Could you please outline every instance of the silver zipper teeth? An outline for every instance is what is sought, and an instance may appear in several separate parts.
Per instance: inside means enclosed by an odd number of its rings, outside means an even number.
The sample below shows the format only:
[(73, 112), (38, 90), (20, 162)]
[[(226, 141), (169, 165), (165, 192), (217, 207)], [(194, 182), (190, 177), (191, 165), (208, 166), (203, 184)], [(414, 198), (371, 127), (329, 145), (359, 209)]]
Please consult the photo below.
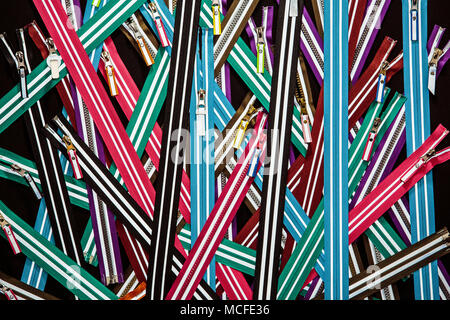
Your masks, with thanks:
[(404, 212), (399, 203), (400, 202), (396, 202), (394, 205), (394, 206), (397, 210), (399, 213), (400, 217), (408, 230), (412, 229), (411, 228), (410, 222), (408, 220)]
[[(372, 24), (374, 17), (371, 12), (368, 22), (368, 23), (365, 28), (362, 35), (360, 40), (357, 45), (352, 63), (350, 70), (352, 70), (354, 67), (358, 56), (362, 48), (362, 44), (364, 43), (367, 36), (370, 30), (369, 26)], [(374, 9), (372, 12), (377, 11), (379, 6), (381, 2), (381, 0), (376, 0), (375, 7), (374, 5)]]
[(301, 31), (304, 35), (305, 39), (307, 42), (309, 46), (312, 51), (314, 56), (318, 62), (321, 69), (322, 70), (324, 70), (324, 62), (320, 56), (318, 51), (313, 42), (311, 37), (307, 31), (306, 28), (302, 22)]
[[(222, 50), (225, 44), (228, 40), (233, 32), (234, 32), (236, 27), (237, 19), (234, 19), (227, 22), (229, 24), (231, 24), (232, 28), (227, 28), (226, 34), (218, 39), (222, 41), (216, 43), (214, 50), (214, 60), (216, 60), (218, 55)], [(237, 10), (237, 14), (235, 14), (235, 17), (240, 17), (244, 11), (248, 4), (249, 0), (245, 0), (243, 1), (241, 0), (244, 4), (240, 6), (241, 7)]]
[(385, 165), (389, 159), (394, 147), (397, 142), (397, 141), (403, 130), (402, 127), (404, 126), (405, 120), (405, 115), (403, 114), (402, 118), (395, 130), (394, 132), (394, 136), (393, 137), (389, 142), (387, 150), (383, 155), (381, 161), (377, 167), (377, 168), (373, 177), (367, 189), (366, 188), (365, 196), (367, 196), (374, 187), (374, 186), (377, 181), (385, 167)]
[[(375, 256), (376, 264), (381, 263), (379, 262), (383, 261), (383, 258), (380, 253), (378, 249), (374, 246)], [(392, 295), (391, 297), (390, 291), (388, 287), (386, 287), (381, 289), (384, 293), (386, 297), (387, 300), (392, 300)]]
[[(253, 191), (252, 188), (253, 187), (250, 187), (247, 193), (247, 197), (250, 197), (254, 202), (256, 206), (256, 211), (261, 205), (261, 196), (256, 195)], [(230, 173), (234, 171), (235, 167), (235, 164), (230, 162), (230, 163), (226, 164), (228, 165), (230, 169)]]
[[(84, 117), (86, 128), (88, 143), (90, 149), (94, 152), (93, 148), (94, 144), (93, 137), (93, 128), (91, 127), (90, 116), (89, 112), (83, 100), (82, 105), (82, 112)], [(107, 268), (109, 272), (110, 277), (105, 279), (108, 285), (111, 279), (115, 279), (116, 277), (115, 273), (112, 267), (112, 251), (108, 241), (106, 239), (110, 237), (105, 237), (102, 241), (105, 246), (105, 251), (101, 253), (106, 255), (107, 264)], [(103, 209), (103, 201), (99, 198), (98, 198), (100, 218), (100, 224), (104, 235), (110, 234), (110, 230), (105, 226), (107, 225), (105, 215), (106, 214)]]

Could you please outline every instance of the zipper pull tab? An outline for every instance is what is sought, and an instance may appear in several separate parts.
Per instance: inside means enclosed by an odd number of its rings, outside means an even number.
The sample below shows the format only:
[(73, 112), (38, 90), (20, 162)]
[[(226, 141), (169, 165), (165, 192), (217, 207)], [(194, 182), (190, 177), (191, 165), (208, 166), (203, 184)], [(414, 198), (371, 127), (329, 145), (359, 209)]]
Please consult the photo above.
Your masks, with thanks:
[(436, 153), (435, 149), (430, 149), (426, 154), (422, 156), (416, 164), (415, 164), (409, 169), (406, 172), (401, 178), (401, 182), (405, 183), (413, 176), (416, 171), (429, 161), (432, 157), (436, 155)]
[(17, 241), (11, 226), (6, 220), (0, 210), (0, 225), (4, 232), (6, 236), (15, 255), (21, 252), (21, 250), (18, 242)]
[(60, 56), (56, 54), (56, 48), (52, 39), (53, 38), (47, 38), (46, 41), (49, 51), (49, 55), (46, 60), (48, 66), (50, 67), (51, 71), (52, 79), (57, 79), (61, 76), (59, 70), (61, 63), (62, 60)]
[(363, 153), (362, 160), (365, 161), (369, 161), (373, 150), (374, 145), (378, 132), (381, 123), (381, 119), (379, 118), (375, 118), (371, 131), (369, 133), (365, 148)]
[(220, 35), (221, 33), (221, 22), (220, 9), (219, 0), (213, 0), (212, 3), (213, 23), (213, 34), (216, 35)]
[(417, 41), (418, 31), (418, 11), (417, 0), (412, 0), (412, 4), (410, 12), (411, 28), (411, 40), (413, 41)]
[(265, 51), (264, 31), (264, 27), (257, 27), (259, 28), (255, 28), (255, 30), (257, 34), (257, 73), (264, 73), (265, 57), (264, 55)]
[(26, 69), (23, 52), (19, 51), (15, 54), (17, 61), (18, 65), (17, 66), (18, 72), (20, 79), (21, 94), (22, 98), (28, 98), (27, 82), (26, 75)]
[(18, 299), (14, 293), (11, 289), (2, 284), (1, 283), (0, 289), (4, 295), (5, 295), (8, 300), (18, 300)]
[(443, 54), (443, 50), (436, 48), (435, 47), (432, 58), (429, 64), (429, 70), (428, 87), (430, 91), (434, 96), (435, 92), (435, 89), (437, 73), (437, 69), (438, 63), (440, 59)]
[(15, 172), (25, 179), (28, 185), (30, 186), (38, 200), (42, 199), (42, 195), (35, 181), (29, 172), (28, 172), (16, 164), (14, 163), (9, 167)]
[(301, 98), (301, 120), (303, 136), (305, 143), (309, 143), (308, 144), (312, 142), (311, 125), (308, 113), (307, 112), (305, 105), (306, 105), (304, 98)]
[(166, 47), (169, 46), (169, 42), (165, 29), (164, 25), (160, 16), (158, 12), (156, 4), (154, 2), (150, 2), (148, 5), (150, 12), (156, 26), (161, 43), (162, 47)]
[(80, 165), (79, 166), (78, 158), (76, 152), (76, 150), (69, 136), (64, 135), (62, 139), (66, 146), (67, 151), (73, 171), (75, 179), (80, 179), (83, 177)]
[(135, 22), (130, 18), (128, 22), (130, 27), (134, 34), (134, 37), (137, 43), (142, 56), (147, 66), (150, 66), (154, 64), (154, 62), (153, 58), (150, 53), (150, 51), (144, 39)]
[(198, 101), (196, 113), (196, 122), (197, 132), (198, 136), (205, 136), (206, 134), (206, 119), (207, 115), (206, 98), (206, 91), (202, 89), (201, 88), (198, 92)]
[(250, 177), (256, 177), (258, 166), (266, 138), (266, 134), (262, 133), (259, 139), (257, 144), (257, 148), (255, 150), (252, 158), (250, 162), (247, 175)]
[(299, 13), (298, 4), (298, 0), (292, 0), (290, 1), (289, 16), (292, 17), (298, 17)]
[(251, 120), (256, 114), (258, 110), (252, 104), (249, 109), (247, 113), (243, 118), (240, 123), (237, 129), (236, 135), (233, 144), (233, 148), (235, 149), (239, 149), (245, 136), (245, 133), (249, 124), (250, 124)]
[(107, 76), (107, 80), (110, 91), (111, 96), (117, 96), (118, 94), (118, 89), (115, 74), (114, 68), (111, 60), (110, 53), (106, 50), (101, 53), (101, 58), (105, 65), (105, 71)]
[(93, 0), (92, 3), (93, 6), (98, 8), (101, 2), (101, 0)]
[(381, 103), (383, 103), (384, 99), (385, 90), (386, 78), (386, 72), (390, 65), (388, 61), (384, 61), (381, 66), (380, 69), (380, 73), (378, 79), (377, 91), (376, 96), (376, 102)]

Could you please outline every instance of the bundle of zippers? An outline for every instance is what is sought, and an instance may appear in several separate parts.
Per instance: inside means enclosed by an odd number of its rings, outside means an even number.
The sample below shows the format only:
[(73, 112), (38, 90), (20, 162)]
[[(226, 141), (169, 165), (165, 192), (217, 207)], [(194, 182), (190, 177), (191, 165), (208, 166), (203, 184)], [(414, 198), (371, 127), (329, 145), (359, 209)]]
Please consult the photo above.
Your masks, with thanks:
[[(27, 185), (38, 210), (32, 227), (7, 205), (13, 193), (0, 200), (0, 225), (11, 248), (8, 259), (26, 258), (21, 276), (0, 273), (0, 290), (6, 299), (59, 299), (45, 290), (50, 275), (78, 299), (227, 300), (402, 299), (398, 284), (412, 275), (416, 300), (450, 299), (450, 277), (440, 259), (450, 251), (450, 235), (446, 228), (436, 231), (432, 169), (450, 159), (450, 147), (439, 146), (449, 132), (444, 126), (431, 127), (429, 93), (439, 95), (436, 84), (450, 57), (450, 43), (440, 45), (446, 28), (437, 26), (428, 34), (427, 0), (402, 0), (403, 51), (396, 49), (397, 40), (383, 33), (384, 19), (390, 7), (391, 0), (312, 0), (261, 1), (257, 0), (107, 0), (33, 0), (44, 26), (34, 21), (17, 29), (17, 35), (0, 34), (0, 48), (17, 85), (0, 99), (0, 134), (24, 115), (33, 160), (0, 147), (0, 176), (4, 182)], [(138, 88), (122, 57), (111, 36), (119, 30), (128, 40), (148, 73), (143, 88)], [(51, 115), (39, 101), (55, 86), (61, 102), (60, 113)], [(80, 225), (74, 205), (90, 214), (87, 225)], [(404, 88), (389, 88), (389, 82), (403, 72)], [(43, 58), (40, 64), (32, 65), (31, 53), (37, 50)], [(240, 105), (232, 105), (243, 90), (248, 91)], [(232, 84), (231, 68), (243, 82)], [(98, 276), (88, 273), (86, 266), (98, 267)]]

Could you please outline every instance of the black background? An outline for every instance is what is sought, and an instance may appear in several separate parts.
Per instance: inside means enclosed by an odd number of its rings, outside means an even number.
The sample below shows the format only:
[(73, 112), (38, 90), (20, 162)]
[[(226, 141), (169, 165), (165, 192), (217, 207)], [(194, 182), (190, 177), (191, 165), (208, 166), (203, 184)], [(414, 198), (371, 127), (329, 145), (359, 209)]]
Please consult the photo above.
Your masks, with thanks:
[[(0, 32), (6, 32), (10, 40), (17, 49), (15, 30), (26, 25), (35, 19), (40, 27), (46, 30), (31, 0), (1, 0), (0, 5)], [(11, 209), (33, 227), (39, 204), (29, 188), (16, 183), (0, 179), (0, 199)], [(446, 226), (450, 228), (450, 209), (449, 192), (450, 164), (445, 164), (435, 168), (433, 172), (436, 214), (436, 231)], [(436, 88), (436, 96), (430, 95), (432, 131), (439, 123), (450, 129), (450, 107), (449, 103), (450, 95), (450, 66), (447, 65), (439, 77)], [(370, 62), (376, 50), (386, 35), (398, 41), (392, 56), (396, 56), (402, 49), (401, 0), (392, 0), (391, 4), (378, 35), (370, 55), (367, 61)], [(143, 86), (148, 70), (136, 51), (132, 47), (119, 30), (111, 34), (115, 44), (124, 62), (139, 88)], [(23, 118), (22, 117), (0, 135), (0, 147), (5, 148), (29, 159), (33, 159), (31, 148)], [(20, 279), (25, 259), (24, 255), (13, 255), (6, 241), (0, 241), (0, 271)], [(448, 16), (450, 2), (443, 0), (429, 0), (428, 30), (429, 34), (435, 24), (445, 27), (450, 27)], [(45, 115), (48, 120), (61, 111), (62, 104), (57, 94), (56, 89), (52, 89), (41, 101)], [(16, 83), (5, 60), (0, 58), (0, 96), (6, 94)], [(248, 90), (245, 85), (232, 70), (232, 104), (236, 109), (240, 104)], [(49, 276), (45, 291), (63, 299), (73, 299), (73, 295)], [(412, 280), (398, 282), (400, 298), (409, 300), (414, 298)], [(73, 205), (73, 213), (76, 217), (81, 235), (90, 213)], [(403, 77), (401, 71), (391, 81), (389, 85), (392, 90), (392, 95), (395, 91), (403, 92)], [(251, 214), (243, 205), (238, 212), (238, 226), (242, 226)], [(276, 1), (266, 1), (262, 0), (255, 12), (254, 17), (257, 25), (260, 25), (261, 9), (262, 5), (272, 5)], [(29, 46), (32, 50), (32, 67), (37, 66), (42, 60), (38, 51), (30, 42)], [(317, 82), (310, 76), (314, 97), (316, 103), (319, 89)], [(440, 47), (446, 44), (449, 39), (450, 31), (446, 31)], [(112, 101), (125, 125), (126, 119), (113, 99)], [(88, 270), (95, 276), (99, 276), (98, 269), (89, 266)], [(443, 259), (445, 267), (450, 268), (450, 257), (448, 256)], [(129, 265), (122, 249), (122, 258), (125, 269)], [(306, 6), (312, 15), (311, 1), (306, 1)], [(81, 0), (82, 13), (87, 0)], [(441, 145), (446, 147), (449, 143), (449, 137)], [(247, 40), (245, 31), (241, 37)], [(158, 123), (162, 123), (163, 111)], [(404, 152), (398, 162), (405, 158)], [(4, 299), (4, 295), (0, 295), (0, 300)]]

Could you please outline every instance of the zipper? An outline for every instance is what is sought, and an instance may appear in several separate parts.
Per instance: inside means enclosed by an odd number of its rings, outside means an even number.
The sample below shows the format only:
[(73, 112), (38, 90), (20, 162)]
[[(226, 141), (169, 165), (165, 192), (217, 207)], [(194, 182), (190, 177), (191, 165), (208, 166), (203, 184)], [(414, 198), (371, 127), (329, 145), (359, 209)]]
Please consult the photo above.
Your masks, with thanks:
[(92, 0), (92, 5), (98, 8), (99, 7), (101, 2), (103, 1), (101, 0)]
[(115, 72), (111, 59), (109, 52), (104, 50), (101, 55), (101, 59), (102, 59), (105, 65), (105, 72), (107, 80), (108, 86), (109, 87), (111, 96), (117, 96), (118, 94), (118, 89), (116, 79)]
[(58, 79), (60, 76), (59, 67), (60, 69), (61, 62), (62, 60), (60, 56), (56, 54), (56, 48), (52, 39), (47, 37), (46, 42), (46, 43), (48, 47), (49, 54), (46, 60), (48, 66), (50, 66), (52, 79)]
[(323, 82), (324, 68), (323, 39), (318, 36), (318, 33), (309, 15), (308, 11), (304, 8), (301, 30), (301, 49), (313, 72), (319, 84), (322, 85)]
[(403, 183), (407, 183), (410, 178), (424, 165), (428, 163), (431, 159), (433, 157), (437, 154), (435, 149), (430, 149), (430, 150), (426, 152), (423, 156), (421, 156), (419, 160), (408, 169), (400, 178)]
[(362, 158), (363, 161), (370, 161), (370, 159), (375, 143), (380, 125), (381, 125), (381, 118), (376, 117), (374, 121), (372, 128), (369, 133), (364, 150)]
[(220, 7), (219, 0), (213, 0), (212, 3), (213, 24), (213, 29), (214, 35), (220, 35), (222, 31), (221, 26), (221, 22)]
[(206, 105), (206, 92), (204, 89), (200, 89), (197, 94), (198, 94), (198, 101), (196, 111), (196, 122), (197, 132), (198, 136), (206, 136), (206, 123), (208, 115), (207, 113), (208, 111)]
[(170, 44), (165, 29), (164, 24), (158, 12), (157, 6), (154, 2), (150, 2), (148, 5), (149, 10), (153, 20), (156, 26), (161, 43), (162, 47), (168, 47)]
[(350, 299), (362, 299), (371, 295), (377, 291), (377, 287), (384, 288), (388, 286), (418, 270), (429, 263), (449, 253), (450, 251), (450, 236), (446, 228), (420, 241), (408, 248), (380, 262), (374, 266), (373, 270), (378, 270), (375, 272), (365, 271), (350, 279)]
[(80, 167), (76, 150), (70, 138), (71, 137), (69, 137), (65, 135), (62, 139), (65, 144), (67, 153), (72, 167), (75, 179), (79, 180), (83, 178), (83, 175)]
[(376, 97), (375, 101), (379, 103), (383, 103), (384, 99), (384, 95), (386, 82), (386, 73), (389, 66), (390, 65), (388, 61), (383, 61), (381, 67), (380, 66), (380, 71), (378, 79), (378, 83), (377, 88)]
[(410, 33), (412, 42), (413, 41), (417, 41), (418, 37), (418, 31), (419, 27), (418, 26), (418, 14), (419, 16), (418, 10), (418, 6), (417, 1), (419, 0), (409, 0), (411, 1), (410, 18), (411, 24), (410, 29), (411, 27), (411, 33)]
[(308, 112), (306, 106), (306, 101), (303, 86), (302, 86), (299, 73), (297, 71), (296, 76), (296, 85), (297, 83), (295, 94), (296, 99), (300, 106), (301, 115), (300, 118), (301, 123), (304, 141), (308, 144), (312, 142), (311, 127), (311, 123)]
[(27, 80), (26, 75), (27, 74), (26, 69), (23, 52), (19, 51), (15, 53), (15, 55), (17, 62), (17, 70), (19, 77), (20, 81), (21, 95), (23, 99), (28, 98)]
[(35, 181), (28, 171), (22, 168), (18, 165), (14, 163), (15, 164), (11, 164), (11, 169), (16, 173), (23, 177), (32, 190), (38, 200), (42, 199), (42, 195)]
[(267, 138), (265, 134), (261, 134), (258, 141), (257, 146), (251, 159), (250, 164), (248, 168), (247, 175), (248, 176), (252, 178), (255, 178), (257, 173), (259, 162), (260, 164), (260, 158), (262, 154), (263, 148), (265, 144)]
[(140, 30), (136, 21), (135, 21), (133, 17), (128, 19), (125, 23), (125, 24), (131, 32), (132, 35), (138, 47), (142, 57), (147, 66), (150, 66), (154, 64), (154, 60), (152, 56), (149, 48)]
[(433, 95), (435, 94), (435, 87), (436, 83), (437, 73), (438, 64), (440, 59), (443, 55), (444, 54), (443, 50), (438, 48), (434, 48), (429, 65), (429, 67), (428, 88)]
[(247, 129), (252, 120), (256, 117), (258, 113), (262, 109), (258, 109), (251, 105), (248, 111), (243, 118), (237, 128), (235, 138), (233, 142), (233, 148), (238, 150), (241, 146)]
[(18, 300), (17, 296), (15, 294), (11, 289), (7, 287), (2, 283), (0, 285), (0, 289), (4, 295), (5, 295), (8, 300)]
[(17, 240), (16, 239), (15, 235), (11, 226), (2, 214), (1, 210), (0, 213), (0, 225), (5, 234), (8, 241), (12, 250), (15, 255), (19, 254), (21, 251), (21, 249)]

